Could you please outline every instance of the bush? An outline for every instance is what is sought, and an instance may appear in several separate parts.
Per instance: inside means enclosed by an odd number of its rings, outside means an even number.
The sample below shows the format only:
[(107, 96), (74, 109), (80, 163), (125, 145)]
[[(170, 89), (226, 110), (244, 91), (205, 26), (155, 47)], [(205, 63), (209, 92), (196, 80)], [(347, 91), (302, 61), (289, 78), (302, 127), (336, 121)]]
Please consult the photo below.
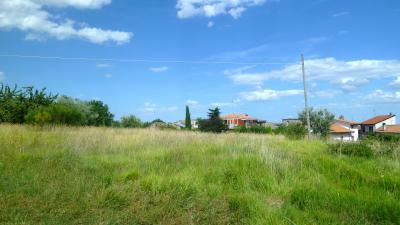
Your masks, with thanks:
[(295, 140), (303, 139), (307, 133), (307, 131), (305, 127), (301, 124), (300, 123), (297, 123), (293, 124), (289, 124), (285, 126), (283, 125), (277, 128), (275, 131), (276, 134), (281, 134), (290, 139)]
[(161, 130), (177, 130), (180, 129), (176, 126), (172, 124), (168, 123), (154, 122), (156, 123), (152, 123), (152, 126)]
[(13, 123), (24, 123), (27, 115), (29, 111), (36, 109), (39, 107), (52, 105), (57, 97), (57, 96), (46, 92), (47, 89), (37, 90), (32, 87), (24, 87), (20, 89), (16, 86), (13, 88), (7, 85), (0, 84), (0, 122)]
[(368, 158), (374, 155), (374, 152), (370, 146), (367, 142), (361, 141), (363, 142), (358, 142), (346, 143), (340, 142), (328, 144), (328, 150), (330, 153), (341, 154), (352, 156), (366, 157)]
[(33, 110), (30, 110), (25, 117), (26, 122), (30, 124), (39, 125), (41, 126), (49, 124), (58, 125), (85, 125), (85, 114), (78, 109), (77, 108), (58, 103), (48, 106), (43, 106)]
[(250, 133), (267, 134), (271, 134), (272, 132), (272, 128), (270, 127), (264, 127), (259, 125), (255, 125), (250, 127), (249, 128), (245, 126), (237, 126), (234, 130), (235, 132), (242, 133)]
[(125, 116), (121, 118), (121, 126), (125, 128), (138, 128), (142, 126), (142, 121), (137, 117), (133, 115), (128, 115), (130, 116)]
[(383, 133), (381, 134), (376, 133), (365, 136), (366, 141), (367, 140), (372, 140), (389, 143), (396, 143), (400, 142), (400, 136), (392, 134), (387, 134)]

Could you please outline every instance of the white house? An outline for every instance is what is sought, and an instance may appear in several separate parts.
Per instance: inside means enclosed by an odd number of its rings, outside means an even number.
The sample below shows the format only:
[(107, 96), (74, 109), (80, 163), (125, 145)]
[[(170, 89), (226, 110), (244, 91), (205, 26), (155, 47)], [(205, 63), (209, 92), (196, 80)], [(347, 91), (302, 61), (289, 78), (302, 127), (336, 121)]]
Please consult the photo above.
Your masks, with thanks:
[(330, 135), (333, 140), (349, 142), (350, 141), (357, 141), (359, 137), (359, 131), (356, 122), (348, 121), (347, 121), (343, 119), (336, 119), (332, 125), (331, 123), (330, 131)]
[(395, 125), (396, 123), (396, 115), (390, 114), (388, 115), (382, 115), (374, 117), (361, 123), (360, 124), (360, 130), (362, 134), (375, 133), (379, 129), (386, 126), (391, 125)]

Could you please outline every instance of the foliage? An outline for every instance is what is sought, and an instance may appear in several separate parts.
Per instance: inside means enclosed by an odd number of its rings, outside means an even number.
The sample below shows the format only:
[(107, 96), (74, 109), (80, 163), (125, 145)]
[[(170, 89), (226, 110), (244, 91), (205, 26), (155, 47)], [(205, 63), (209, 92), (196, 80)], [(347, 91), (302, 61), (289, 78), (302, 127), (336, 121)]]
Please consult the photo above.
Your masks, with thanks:
[(97, 128), (56, 127), (42, 130), (33, 129), (29, 126), (9, 125), (0, 125), (0, 223), (7, 224), (216, 224), (361, 224), (400, 224), (400, 197), (399, 155), (383, 155), (379, 157), (347, 157), (329, 153), (325, 142), (314, 140), (287, 140), (269, 135), (240, 134), (236, 135), (193, 132), (169, 132), (150, 129), (120, 130)]
[(101, 101), (97, 100), (92, 100), (87, 103), (90, 109), (90, 115), (91, 115), (88, 119), (88, 125), (91, 126), (111, 126), (113, 119), (114, 115), (110, 112), (108, 106)]
[(222, 132), (227, 130), (228, 129), (226, 125), (220, 117), (220, 109), (217, 107), (213, 109), (209, 109), (208, 115), (208, 119), (199, 119), (198, 122), (199, 130), (205, 132), (221, 133)]
[(383, 133), (372, 133), (374, 134), (369, 134), (364, 136), (363, 139), (369, 140), (373, 140), (382, 142), (393, 143), (400, 143), (400, 137), (399, 135)]
[(364, 157), (368, 158), (373, 156), (375, 154), (374, 153), (371, 147), (364, 141), (360, 142), (337, 142), (328, 144), (328, 151), (331, 153), (342, 154), (352, 156), (357, 156)]
[(254, 125), (250, 127), (242, 126), (237, 126), (234, 130), (235, 132), (242, 133), (250, 133), (267, 134), (271, 134), (272, 132), (272, 128), (269, 126), (265, 127), (258, 125)]
[(281, 134), (285, 136), (290, 139), (295, 140), (299, 140), (304, 138), (307, 133), (307, 131), (303, 124), (297, 123), (293, 123), (286, 125), (282, 125), (277, 128), (276, 128), (274, 132), (277, 134)]
[(121, 126), (124, 128), (138, 128), (142, 126), (142, 121), (137, 117), (133, 115), (129, 115), (121, 118)]
[(13, 123), (23, 123), (26, 121), (24, 119), (28, 112), (42, 106), (49, 106), (54, 102), (58, 95), (52, 95), (51, 93), (47, 93), (45, 88), (41, 90), (37, 90), (32, 87), (24, 87), (20, 89), (16, 86), (13, 88), (7, 85), (0, 84), (0, 122)]
[(186, 106), (186, 110), (185, 121), (185, 128), (189, 130), (193, 129), (192, 128), (191, 121), (191, 117), (189, 109), (189, 106)]
[(176, 126), (172, 124), (163, 122), (156, 122), (152, 123), (152, 126), (154, 126), (154, 128), (157, 128), (161, 130), (176, 130), (180, 129)]
[(67, 105), (58, 103), (47, 106), (42, 106), (38, 108), (29, 111), (25, 118), (26, 122), (31, 124), (43, 126), (48, 124), (63, 125), (81, 125), (81, 126), (85, 124), (85, 114), (77, 108)]
[[(326, 137), (329, 135), (330, 131), (330, 127), (333, 121), (334, 121), (335, 115), (331, 113), (326, 109), (322, 109), (315, 111), (314, 112), (313, 108), (309, 108), (308, 111), (309, 111), (310, 121), (310, 125), (313, 133), (322, 137)], [(307, 119), (306, 112), (305, 110), (300, 113), (299, 114), (299, 119), (302, 121), (303, 125), (307, 125)]]

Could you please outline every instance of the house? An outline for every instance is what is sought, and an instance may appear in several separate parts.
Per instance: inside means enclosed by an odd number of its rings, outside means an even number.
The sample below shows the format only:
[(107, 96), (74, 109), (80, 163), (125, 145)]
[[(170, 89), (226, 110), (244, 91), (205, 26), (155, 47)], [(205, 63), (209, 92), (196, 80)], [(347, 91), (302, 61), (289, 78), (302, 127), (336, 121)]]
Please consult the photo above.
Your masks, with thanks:
[(381, 134), (390, 134), (399, 135), (400, 137), (400, 125), (385, 125), (381, 127), (376, 130), (376, 133)]
[[(186, 124), (185, 120), (181, 120), (177, 121), (173, 124), (183, 129), (184, 128), (186, 127)], [(191, 125), (192, 129), (198, 129), (198, 121), (196, 120), (191, 120)]]
[(380, 115), (367, 120), (359, 124), (360, 126), (360, 132), (361, 134), (365, 134), (374, 133), (381, 128), (382, 131), (384, 127), (390, 125), (395, 125), (396, 123), (396, 115), (392, 114), (388, 114), (390, 115)]
[(191, 120), (191, 125), (192, 129), (198, 129), (199, 128), (198, 124), (198, 120)]
[(261, 120), (251, 117), (247, 114), (227, 114), (229, 115), (225, 115), (221, 116), (221, 118), (228, 127), (229, 129), (233, 129), (238, 126), (243, 126), (250, 127), (256, 125), (264, 126), (262, 125), (266, 124), (266, 121), (265, 120)]
[(282, 119), (282, 125), (286, 126), (290, 124), (293, 124), (302, 123), (300, 119), (294, 118), (284, 118), (286, 119)]
[(339, 118), (341, 119), (337, 119), (331, 124), (330, 129), (330, 133), (331, 139), (339, 141), (347, 141), (345, 142), (352, 141), (357, 141), (359, 136), (358, 122), (348, 121), (343, 118)]

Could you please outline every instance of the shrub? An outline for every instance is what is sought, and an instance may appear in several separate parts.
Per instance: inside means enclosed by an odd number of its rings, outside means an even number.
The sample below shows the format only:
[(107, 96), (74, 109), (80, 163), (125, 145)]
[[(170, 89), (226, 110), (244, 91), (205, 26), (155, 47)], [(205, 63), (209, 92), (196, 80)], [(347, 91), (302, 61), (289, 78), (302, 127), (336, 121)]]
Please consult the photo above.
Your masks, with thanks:
[(30, 124), (38, 125), (42, 126), (47, 124), (66, 125), (85, 125), (85, 117), (84, 113), (77, 108), (58, 103), (48, 106), (43, 106), (36, 109), (30, 110), (25, 117), (26, 122)]
[(237, 126), (234, 130), (235, 132), (242, 133), (250, 133), (267, 134), (271, 134), (272, 132), (272, 128), (270, 127), (264, 127), (259, 125), (255, 125), (250, 127), (249, 128), (245, 126)]
[(27, 116), (28, 112), (42, 106), (48, 106), (54, 103), (57, 96), (46, 92), (47, 89), (37, 90), (32, 87), (24, 87), (20, 89), (16, 86), (13, 88), (7, 85), (0, 84), (0, 122), (15, 123), (24, 123), (25, 116)]
[(222, 132), (227, 130), (228, 129), (227, 126), (220, 117), (220, 110), (217, 106), (215, 109), (209, 109), (208, 115), (208, 119), (202, 120), (204, 119), (199, 119), (198, 122), (199, 130), (205, 132), (221, 133)]
[(281, 125), (283, 126), (278, 127), (275, 131), (276, 134), (282, 134), (286, 137), (290, 139), (295, 140), (303, 139), (307, 133), (307, 131), (305, 127), (301, 124), (300, 123), (297, 123), (293, 124), (289, 124), (285, 126)]
[(341, 154), (352, 156), (366, 157), (368, 158), (374, 155), (374, 152), (370, 146), (367, 142), (361, 141), (363, 142), (357, 142), (345, 143), (341, 142), (333, 143), (328, 144), (328, 150), (330, 153)]
[(387, 142), (393, 143), (400, 142), (400, 136), (392, 134), (386, 134), (384, 133), (382, 134), (381, 134), (376, 133), (365, 136), (366, 141), (367, 140), (373, 140), (383, 142), (389, 143)]
[(125, 116), (121, 118), (121, 126), (125, 128), (138, 128), (142, 126), (142, 121), (137, 117), (133, 115), (128, 115), (130, 116)]

